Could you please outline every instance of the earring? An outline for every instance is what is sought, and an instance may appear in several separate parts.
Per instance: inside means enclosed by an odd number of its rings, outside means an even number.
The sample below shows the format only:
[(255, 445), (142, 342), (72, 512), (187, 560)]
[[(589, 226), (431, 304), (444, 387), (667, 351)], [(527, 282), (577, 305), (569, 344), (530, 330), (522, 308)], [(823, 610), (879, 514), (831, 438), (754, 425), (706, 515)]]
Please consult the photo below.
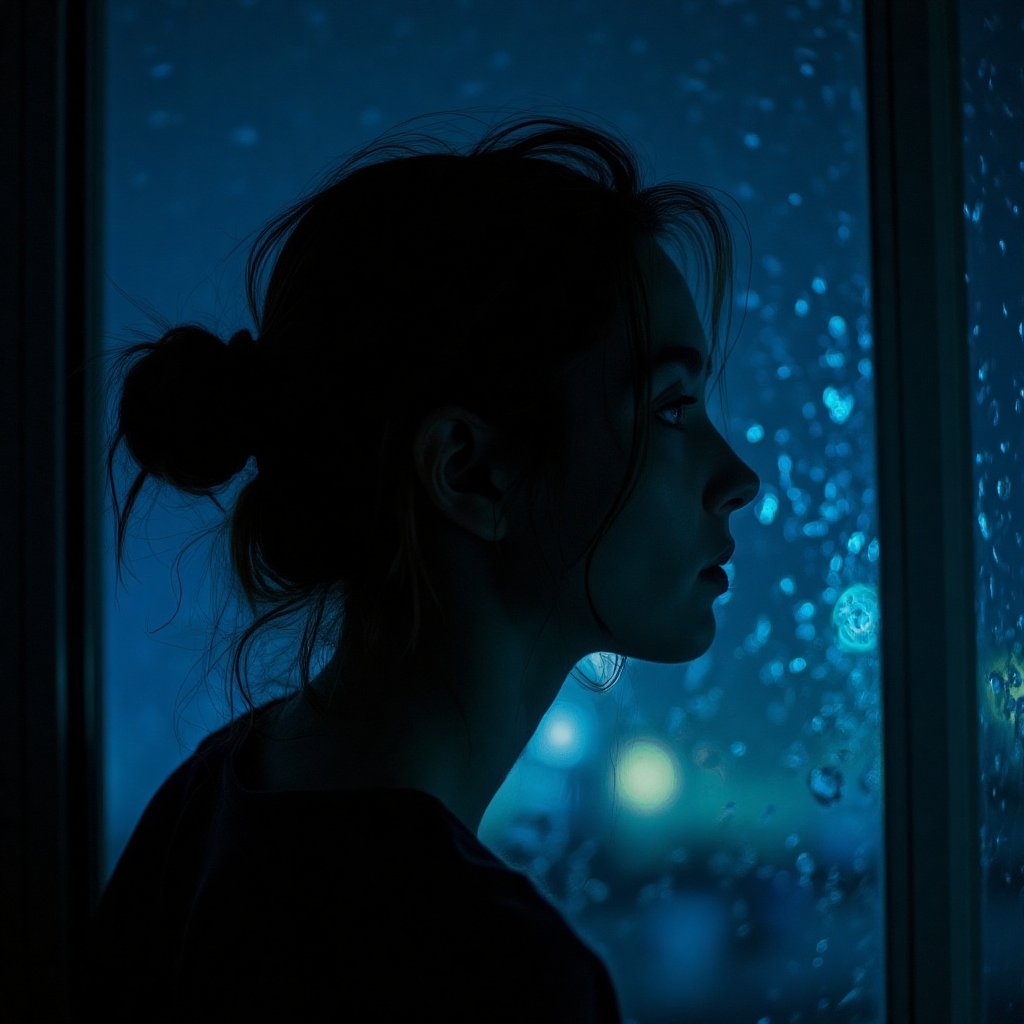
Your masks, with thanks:
[(604, 652), (596, 652), (583, 659), (574, 666), (571, 674), (581, 686), (593, 692), (604, 693), (608, 691), (618, 682), (626, 665), (627, 660), (626, 656), (614, 655)]

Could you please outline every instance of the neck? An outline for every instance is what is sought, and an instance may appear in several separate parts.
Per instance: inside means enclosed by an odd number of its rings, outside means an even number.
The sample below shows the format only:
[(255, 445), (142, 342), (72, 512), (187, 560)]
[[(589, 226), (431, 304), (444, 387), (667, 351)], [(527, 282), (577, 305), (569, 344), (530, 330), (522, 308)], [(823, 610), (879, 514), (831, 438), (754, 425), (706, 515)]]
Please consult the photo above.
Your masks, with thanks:
[[(510, 733), (508, 716), (501, 714), (503, 728), (495, 728), (499, 709), (477, 706), (423, 680), (392, 688), (372, 701), (356, 699), (329, 667), (311, 682), (313, 706), (303, 692), (296, 695), (283, 719), (289, 737), (295, 736), (302, 744), (301, 760), (318, 788), (410, 788), (427, 792), (439, 799), (472, 833), (477, 833), (484, 813), (530, 737), (536, 723)], [(479, 737), (492, 738), (484, 744)]]

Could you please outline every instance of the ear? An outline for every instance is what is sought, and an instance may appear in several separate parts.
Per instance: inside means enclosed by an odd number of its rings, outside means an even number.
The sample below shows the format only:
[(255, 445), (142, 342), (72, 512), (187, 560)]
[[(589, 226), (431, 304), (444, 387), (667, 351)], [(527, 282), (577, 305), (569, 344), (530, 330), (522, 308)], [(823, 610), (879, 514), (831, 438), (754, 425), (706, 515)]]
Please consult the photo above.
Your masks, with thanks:
[(414, 436), (414, 462), (417, 474), (434, 505), (444, 517), (487, 542), (504, 539), (507, 533), (507, 523), (502, 514), (514, 467), (505, 464), (499, 456), (500, 440), (497, 430), (470, 411), (458, 406), (444, 406), (434, 410), (423, 419)]

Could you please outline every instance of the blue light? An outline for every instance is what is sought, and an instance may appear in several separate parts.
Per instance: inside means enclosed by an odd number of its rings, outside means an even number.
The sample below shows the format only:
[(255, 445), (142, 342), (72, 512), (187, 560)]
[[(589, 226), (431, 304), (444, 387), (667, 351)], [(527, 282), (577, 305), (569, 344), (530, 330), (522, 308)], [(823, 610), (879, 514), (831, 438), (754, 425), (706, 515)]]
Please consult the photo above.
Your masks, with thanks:
[(855, 584), (842, 593), (836, 603), (832, 619), (839, 645), (844, 650), (860, 653), (873, 650), (877, 647), (880, 622), (878, 597), (875, 588), (864, 584)]
[(579, 764), (586, 754), (594, 730), (593, 711), (563, 698), (553, 703), (539, 725), (531, 742), (531, 753), (540, 761), (554, 767), (571, 767)]

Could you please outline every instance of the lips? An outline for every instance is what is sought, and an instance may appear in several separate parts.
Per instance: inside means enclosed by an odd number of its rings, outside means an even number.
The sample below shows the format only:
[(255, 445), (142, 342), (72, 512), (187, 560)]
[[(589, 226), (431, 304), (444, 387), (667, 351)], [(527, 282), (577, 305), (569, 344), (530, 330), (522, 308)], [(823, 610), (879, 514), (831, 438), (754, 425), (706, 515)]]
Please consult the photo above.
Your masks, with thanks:
[(714, 561), (705, 567), (702, 572), (719, 566), (731, 560), (736, 549), (735, 541), (730, 541)]

